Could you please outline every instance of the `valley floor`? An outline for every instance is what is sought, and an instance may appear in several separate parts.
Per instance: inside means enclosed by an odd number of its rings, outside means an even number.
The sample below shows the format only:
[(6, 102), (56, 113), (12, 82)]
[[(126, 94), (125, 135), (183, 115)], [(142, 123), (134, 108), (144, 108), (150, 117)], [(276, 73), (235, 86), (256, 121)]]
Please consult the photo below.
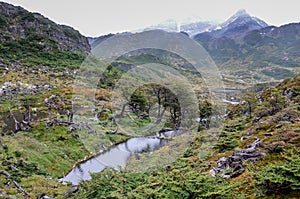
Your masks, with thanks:
[[(121, 131), (113, 132), (116, 127), (115, 123), (109, 119), (113, 115), (108, 111), (92, 124), (97, 126), (99, 132), (91, 131), (82, 122), (76, 126), (70, 118), (73, 79), (70, 75), (71, 71), (56, 71), (45, 69), (32, 69), (28, 74), (24, 74), (24, 69), (7, 70), (3, 68), (0, 84), (6, 87), (1, 92), (0, 111), (1, 115), (0, 168), (0, 196), (4, 198), (37, 198), (45, 195), (58, 198), (232, 198), (297, 198), (300, 193), (300, 116), (300, 76), (286, 80), (274, 87), (267, 88), (257, 93), (239, 93), (240, 103), (229, 105), (227, 114), (222, 128), (201, 129), (201, 133), (195, 133), (187, 150), (174, 162), (167, 166), (147, 172), (129, 172), (133, 169), (139, 170), (139, 161), (147, 160), (150, 155), (153, 161), (160, 159), (168, 158), (166, 151), (170, 150), (170, 145), (151, 153), (147, 152), (133, 157), (128, 160), (128, 166), (124, 171), (118, 172), (108, 169), (93, 175), (93, 179), (82, 183), (75, 189), (69, 184), (63, 185), (58, 180), (71, 170), (76, 163), (107, 149), (114, 144), (119, 143), (132, 137)], [(26, 110), (26, 105), (30, 105), (31, 114), (34, 119), (26, 129), (16, 131), (13, 119), (14, 115), (20, 122)], [(107, 100), (112, 94), (108, 89), (99, 89), (96, 94), (100, 103), (104, 105), (107, 109), (111, 108)], [(241, 159), (236, 162), (226, 162), (230, 158), (237, 155), (238, 151), (246, 156), (260, 153), (264, 155)], [(258, 139), (260, 140), (251, 153), (246, 152)], [(88, 139), (82, 139), (82, 135), (89, 135)], [(211, 171), (214, 167), (214, 178)], [(239, 164), (239, 169), (234, 166)]]

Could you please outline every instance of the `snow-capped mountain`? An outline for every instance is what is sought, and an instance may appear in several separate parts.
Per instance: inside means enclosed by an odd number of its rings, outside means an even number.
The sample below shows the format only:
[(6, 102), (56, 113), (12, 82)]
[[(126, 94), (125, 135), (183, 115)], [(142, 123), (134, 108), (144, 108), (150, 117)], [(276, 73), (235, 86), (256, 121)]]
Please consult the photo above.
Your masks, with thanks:
[(154, 25), (148, 27), (144, 29), (144, 31), (153, 30), (157, 29), (162, 30), (169, 32), (183, 32), (187, 33), (191, 37), (195, 35), (206, 31), (210, 31), (214, 29), (216, 26), (216, 24), (212, 22), (202, 21), (193, 21), (195, 20), (187, 21), (187, 20), (184, 22), (178, 21), (171, 19), (170, 19), (161, 23)]
[(254, 30), (263, 28), (269, 25), (257, 17), (250, 16), (244, 9), (240, 10), (226, 21), (219, 25), (215, 23), (206, 21), (186, 21), (185, 24), (172, 19), (166, 21), (162, 23), (145, 28), (144, 30), (151, 30), (158, 29), (163, 30), (169, 32), (185, 32), (192, 37), (198, 34), (205, 32), (211, 32), (215, 35), (213, 36), (218, 38), (224, 36), (234, 37), (237, 34), (245, 33)]
[(167, 20), (161, 23), (150, 26), (145, 28), (144, 31), (154, 30), (158, 29), (159, 30), (163, 30), (169, 32), (180, 32), (180, 29), (179, 24), (176, 20), (172, 19), (168, 19), (170, 20)]
[(211, 31), (218, 25), (212, 22), (201, 22), (201, 21), (199, 22), (189, 23), (185, 24), (181, 24), (180, 27), (180, 31), (185, 32), (190, 36), (192, 37), (197, 34), (204, 32)]
[(259, 29), (264, 28), (268, 26), (268, 24), (256, 17), (251, 16), (244, 10), (239, 10), (238, 12), (231, 17), (226, 21), (218, 26), (213, 30), (211, 31), (211, 35), (216, 38), (219, 38), (224, 36), (231, 37), (235, 37), (236, 35), (240, 35), (244, 33), (246, 33), (250, 31)]
[(226, 27), (240, 26), (245, 25), (249, 25), (250, 22), (253, 26), (252, 25), (251, 29), (253, 28), (257, 29), (262, 28), (267, 26), (269, 25), (260, 19), (256, 17), (251, 16), (245, 11), (247, 10), (242, 9), (240, 10), (226, 21), (221, 25), (223, 28)]
[[(239, 10), (239, 11), (223, 23), (219, 24), (212, 22), (208, 21), (204, 21), (198, 18), (188, 18), (183, 21), (179, 21), (172, 19), (167, 20), (161, 23), (150, 26), (140, 30), (139, 30), (133, 32), (139, 32), (160, 29), (158, 30), (163, 30), (169, 32), (182, 32), (186, 33), (191, 37), (196, 37), (200, 35), (208, 36), (214, 38), (219, 38), (225, 36), (232, 38), (234, 38), (250, 31), (260, 29), (268, 26), (268, 24), (261, 20), (256, 17), (251, 16), (244, 10)], [(114, 34), (110, 34), (108, 35), (101, 36), (98, 38), (89, 38), (89, 43), (93, 46), (98, 43), (111, 36)]]

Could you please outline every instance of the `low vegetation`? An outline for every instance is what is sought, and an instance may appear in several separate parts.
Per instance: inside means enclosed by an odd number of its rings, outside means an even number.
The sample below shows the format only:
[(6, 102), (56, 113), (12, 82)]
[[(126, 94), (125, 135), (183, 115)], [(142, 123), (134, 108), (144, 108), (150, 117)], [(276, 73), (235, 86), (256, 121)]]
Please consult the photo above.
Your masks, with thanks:
[[(72, 197), (77, 198), (242, 198), (261, 197), (272, 198), (276, 197), (280, 198), (287, 197), (295, 198), (300, 194), (299, 157), (299, 143), (300, 139), (299, 128), (299, 97), (297, 90), (299, 83), (299, 75), (292, 79), (287, 79), (282, 83), (275, 87), (266, 89), (262, 92), (258, 93), (254, 98), (250, 98), (248, 93), (248, 100), (252, 107), (252, 114), (250, 117), (249, 104), (245, 101), (237, 105), (233, 105), (222, 129), (214, 129), (221, 132), (218, 139), (214, 147), (206, 148), (207, 155), (203, 155), (205, 142), (205, 137), (210, 137), (211, 130), (196, 135), (189, 149), (177, 160), (167, 167), (154, 171), (146, 173), (135, 173), (123, 171), (119, 172), (108, 169), (101, 173), (93, 174), (93, 180), (82, 183), (77, 194)], [(209, 171), (215, 165), (218, 158), (226, 156), (237, 150), (244, 148), (247, 144), (252, 142), (255, 137), (262, 140), (258, 150), (266, 153), (266, 156), (254, 162), (247, 161), (243, 163), (247, 169), (239, 176), (229, 179), (224, 179), (219, 176), (214, 177), (210, 176)]]

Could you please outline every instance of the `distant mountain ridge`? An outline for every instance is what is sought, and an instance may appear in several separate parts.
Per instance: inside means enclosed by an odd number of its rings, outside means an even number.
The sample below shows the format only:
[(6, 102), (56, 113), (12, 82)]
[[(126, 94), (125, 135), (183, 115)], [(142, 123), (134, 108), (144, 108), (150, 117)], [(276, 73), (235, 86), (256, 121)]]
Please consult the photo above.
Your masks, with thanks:
[(300, 72), (299, 70), (300, 66), (300, 23), (293, 23), (278, 27), (272, 26), (263, 27), (259, 29), (245, 31), (245, 27), (240, 29), (236, 28), (232, 35), (228, 35), (228, 32), (224, 31), (220, 33), (210, 32), (200, 33), (193, 38), (197, 41), (208, 51), (219, 67), (225, 74), (229, 74), (242, 79), (251, 79), (261, 81), (280, 80), (287, 77), (291, 77)]
[[(150, 26), (141, 31), (158, 30), (163, 30), (169, 32), (182, 32), (187, 33), (190, 37), (194, 37), (201, 33), (206, 34), (214, 35), (214, 37), (220, 37), (224, 36), (233, 37), (235, 36), (235, 31), (238, 36), (242, 30), (244, 34), (249, 31), (263, 28), (269, 26), (264, 21), (255, 17), (249, 15), (244, 9), (240, 10), (226, 21), (224, 23), (218, 24), (213, 22), (207, 21), (193, 21), (181, 23), (175, 20), (170, 19), (158, 24)], [(115, 34), (109, 34), (107, 35), (102, 35), (98, 37), (89, 37), (90, 44), (94, 43), (99, 37), (99, 41), (103, 41), (103, 38), (107, 38), (112, 36)], [(122, 32), (117, 34), (123, 34)]]
[(153, 25), (148, 27), (143, 30), (145, 31), (158, 29), (163, 30), (169, 32), (186, 32), (191, 37), (204, 32), (214, 32), (216, 37), (224, 35), (233, 36), (234, 32), (238, 30), (239, 34), (242, 29), (245, 32), (266, 27), (269, 25), (257, 17), (250, 16), (243, 8), (223, 23), (219, 24), (207, 21), (198, 21), (181, 23), (174, 20), (168, 20), (159, 24)]

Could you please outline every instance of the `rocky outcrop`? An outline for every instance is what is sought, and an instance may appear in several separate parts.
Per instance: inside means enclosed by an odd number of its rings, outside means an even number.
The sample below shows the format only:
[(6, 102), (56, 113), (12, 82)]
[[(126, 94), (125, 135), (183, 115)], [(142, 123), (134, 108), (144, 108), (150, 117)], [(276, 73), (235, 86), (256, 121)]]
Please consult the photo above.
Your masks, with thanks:
[(8, 3), (0, 2), (0, 42), (11, 41), (18, 40), (26, 38), (32, 38), (36, 39), (39, 38), (42, 43), (46, 44), (47, 48), (43, 50), (48, 50), (54, 47), (60, 50), (83, 51), (87, 53), (90, 52), (90, 46), (86, 37), (82, 36), (79, 32), (70, 27), (63, 25), (59, 25), (48, 19), (40, 14), (36, 13), (32, 13), (18, 6), (14, 6)]
[(245, 168), (243, 164), (243, 161), (255, 162), (256, 161), (260, 158), (266, 156), (266, 154), (261, 152), (255, 152), (257, 148), (260, 144), (261, 140), (257, 138), (254, 142), (248, 145), (248, 148), (235, 152), (231, 156), (225, 157), (220, 158), (217, 162), (217, 166), (212, 168), (209, 173), (214, 177), (218, 175), (223, 178), (233, 178), (238, 176), (244, 172)]

